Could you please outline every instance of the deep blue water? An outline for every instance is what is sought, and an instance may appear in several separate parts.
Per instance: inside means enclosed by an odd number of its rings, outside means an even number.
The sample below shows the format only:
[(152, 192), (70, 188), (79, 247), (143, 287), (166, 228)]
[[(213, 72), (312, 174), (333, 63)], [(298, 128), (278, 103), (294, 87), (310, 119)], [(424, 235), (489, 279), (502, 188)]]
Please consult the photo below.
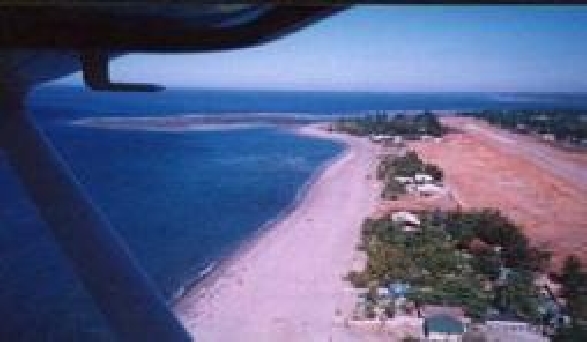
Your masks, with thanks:
[(158, 93), (101, 93), (84, 91), (80, 88), (43, 88), (33, 94), (31, 103), (35, 108), (67, 110), (67, 115), (87, 116), (105, 114), (110, 115), (127, 114), (144, 115), (159, 115), (163, 113), (196, 113), (219, 114), (230, 112), (244, 113), (253, 112), (341, 114), (371, 110), (446, 109), (481, 109), (500, 108), (504, 109), (527, 108), (587, 108), (587, 93), (571, 93), (561, 94), (545, 93), (541, 94), (515, 93), (358, 93), (312, 92), (256, 91), (171, 89)]
[[(127, 242), (141, 263), (167, 297), (171, 298), (177, 289), (198, 274), (209, 263), (231, 251), (267, 221), (274, 218), (291, 204), (299, 190), (319, 167), (342, 150), (342, 146), (332, 142), (293, 135), (284, 130), (268, 128), (174, 133), (106, 130), (68, 126), (67, 120), (88, 115), (156, 115), (182, 113), (271, 112), (287, 112), (333, 114), (380, 109), (415, 109), (575, 107), (586, 106), (585, 97), (576, 94), (554, 96), (475, 94), (373, 94), (297, 93), (175, 90), (156, 94), (94, 94), (74, 88), (40, 90), (30, 98), (29, 104), (45, 130), (78, 176), (88, 192)], [(102, 341), (111, 339), (103, 321), (52, 240), (0, 154), (0, 322), (0, 341)]]

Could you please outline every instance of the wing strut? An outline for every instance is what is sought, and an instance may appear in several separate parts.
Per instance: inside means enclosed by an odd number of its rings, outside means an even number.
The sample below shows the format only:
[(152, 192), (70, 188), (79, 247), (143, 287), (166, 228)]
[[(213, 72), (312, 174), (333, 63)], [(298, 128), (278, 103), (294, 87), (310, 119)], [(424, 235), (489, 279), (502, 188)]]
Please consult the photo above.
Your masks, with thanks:
[(129, 92), (154, 92), (163, 90), (165, 87), (149, 84), (116, 83), (110, 82), (109, 62), (109, 58), (108, 54), (96, 50), (83, 52), (80, 57), (82, 65), (83, 77), (86, 85), (95, 91)]
[(39, 214), (47, 223), (58, 244), (71, 262), (79, 278), (108, 322), (111, 329), (120, 341), (190, 341), (190, 337), (170, 310), (150, 279), (142, 270), (130, 253), (126, 245), (85, 193), (77, 180), (51, 144), (27, 112), (24, 103), (24, 94), (7, 87), (0, 87), (0, 141), (9, 162), (37, 209)]

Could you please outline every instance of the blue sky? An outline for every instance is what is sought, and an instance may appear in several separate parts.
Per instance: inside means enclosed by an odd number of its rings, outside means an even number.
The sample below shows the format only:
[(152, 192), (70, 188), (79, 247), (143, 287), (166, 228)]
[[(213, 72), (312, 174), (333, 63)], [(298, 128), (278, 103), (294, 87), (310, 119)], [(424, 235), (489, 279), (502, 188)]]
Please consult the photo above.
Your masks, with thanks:
[[(165, 86), (245, 89), (402, 92), (522, 91), (529, 92), (587, 92), (587, 7), (553, 6), (528, 7), (418, 6), (358, 6), (284, 38), (262, 46), (225, 52), (198, 54), (164, 55), (129, 55), (112, 62), (112, 76), (115, 80), (159, 83)], [(80, 78), (76, 75), (60, 82), (78, 83)]]

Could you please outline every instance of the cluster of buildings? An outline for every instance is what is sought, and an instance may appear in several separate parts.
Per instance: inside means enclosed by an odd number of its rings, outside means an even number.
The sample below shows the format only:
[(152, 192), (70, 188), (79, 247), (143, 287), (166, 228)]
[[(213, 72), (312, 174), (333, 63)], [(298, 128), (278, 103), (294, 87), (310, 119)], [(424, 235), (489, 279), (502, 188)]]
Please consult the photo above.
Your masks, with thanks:
[[(384, 146), (395, 147), (401, 147), (405, 146), (405, 138), (400, 135), (386, 135), (380, 134), (382, 135), (370, 135), (369, 138), (372, 142), (380, 144)], [(418, 138), (422, 141), (439, 143), (443, 141), (441, 137), (436, 137), (428, 135), (422, 135)]]
[[(457, 342), (467, 340), (466, 337), (480, 336), (480, 340), (496, 342), (547, 342), (557, 328), (570, 323), (570, 318), (551, 289), (557, 284), (551, 284), (547, 277), (536, 277), (534, 285), (540, 289), (540, 295), (537, 299), (537, 307), (544, 319), (540, 325), (533, 324), (514, 314), (507, 311), (488, 308), (487, 313), (482, 321), (474, 322), (468, 317), (462, 307), (445, 305), (428, 305), (416, 306), (414, 302), (408, 299), (408, 295), (417, 289), (407, 282), (400, 280), (391, 281), (387, 286), (378, 287), (374, 293), (365, 288), (357, 289), (358, 302), (353, 313), (353, 324), (391, 333), (412, 337), (422, 341), (443, 341)], [(404, 233), (416, 233), (420, 231), (422, 222), (418, 215), (407, 211), (398, 211), (390, 214), (390, 218)], [(505, 267), (500, 267), (499, 275), (494, 282), (495, 289), (504, 288), (516, 279), (515, 271)]]
[[(365, 326), (369, 328), (396, 334), (400, 331), (403, 337), (409, 336), (422, 341), (455, 342), (465, 341), (466, 337), (481, 336), (485, 341), (500, 342), (546, 342), (550, 340), (545, 335), (544, 328), (527, 322), (514, 315), (504, 314), (489, 316), (482, 322), (473, 322), (459, 306), (427, 305), (416, 309), (411, 302), (405, 298), (411, 290), (411, 285), (399, 282), (391, 284), (387, 287), (380, 287), (377, 291), (377, 300), (382, 303), (389, 304), (393, 307), (393, 315), (388, 315), (383, 309), (375, 310), (374, 316), (361, 320), (353, 321), (354, 325)], [(362, 299), (357, 307), (363, 308), (367, 305), (366, 300)], [(360, 294), (359, 298), (365, 298), (366, 294)]]
[(372, 142), (380, 144), (384, 146), (388, 146), (403, 147), (404, 145), (404, 139), (402, 136), (388, 135), (371, 135), (369, 138)]
[(544, 141), (553, 143), (559, 141), (564, 142), (575, 145), (582, 146), (587, 146), (587, 138), (583, 138), (568, 136), (565, 138), (557, 139), (556, 135), (552, 133), (539, 133), (538, 130), (534, 129), (523, 123), (517, 123), (515, 127), (515, 131), (521, 133), (528, 133), (540, 138)]
[(426, 197), (431, 196), (442, 194), (444, 193), (443, 187), (438, 184), (431, 175), (423, 173), (416, 173), (413, 177), (407, 176), (395, 176), (394, 178), (396, 182), (403, 185), (408, 193), (415, 194)]

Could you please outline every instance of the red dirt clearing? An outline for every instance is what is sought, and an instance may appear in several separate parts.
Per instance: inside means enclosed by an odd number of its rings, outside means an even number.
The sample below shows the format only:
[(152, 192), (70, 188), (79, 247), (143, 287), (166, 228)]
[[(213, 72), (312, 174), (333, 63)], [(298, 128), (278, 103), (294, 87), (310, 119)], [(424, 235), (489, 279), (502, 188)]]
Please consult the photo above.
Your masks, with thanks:
[(503, 213), (522, 226), (531, 240), (535, 243), (547, 242), (556, 255), (555, 264), (559, 264), (561, 257), (571, 253), (577, 254), (587, 261), (587, 160), (585, 156), (562, 151), (525, 137), (514, 135), (491, 127), (479, 121), (467, 118), (448, 117), (443, 119), (443, 123), (461, 131), (446, 136), (441, 143), (425, 142), (416, 142), (411, 145), (425, 161), (439, 165), (444, 171), (446, 183), (452, 192), (453, 196), (464, 209), (488, 207), (499, 208)]

